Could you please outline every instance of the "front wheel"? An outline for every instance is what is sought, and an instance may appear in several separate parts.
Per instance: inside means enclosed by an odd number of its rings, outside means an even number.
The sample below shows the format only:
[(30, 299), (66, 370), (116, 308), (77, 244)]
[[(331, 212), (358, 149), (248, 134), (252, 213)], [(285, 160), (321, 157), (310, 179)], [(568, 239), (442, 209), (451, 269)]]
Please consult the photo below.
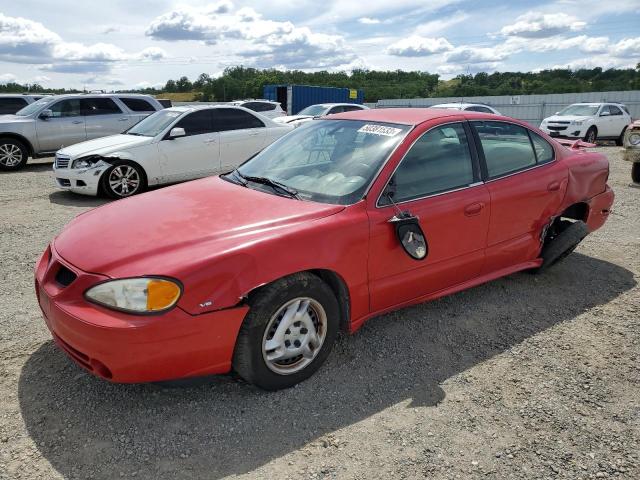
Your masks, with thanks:
[(640, 162), (633, 162), (632, 165), (631, 173), (632, 181), (637, 184), (640, 184)]
[(110, 197), (116, 199), (128, 197), (141, 192), (146, 188), (146, 178), (143, 169), (138, 165), (132, 162), (122, 162), (106, 170), (102, 177), (102, 182), (101, 186), (103, 191)]
[(28, 158), (28, 151), (24, 144), (21, 142), (12, 138), (2, 138), (0, 141), (0, 170), (11, 171), (21, 169), (26, 165)]
[(590, 143), (595, 143), (597, 138), (597, 131), (596, 127), (591, 126), (587, 131), (584, 138), (585, 142)]
[(254, 296), (249, 299), (250, 309), (240, 329), (233, 357), (233, 368), (245, 381), (267, 390), (276, 390), (290, 387), (310, 377), (322, 364), (328, 356), (337, 335), (339, 323), (339, 310), (336, 298), (329, 286), (318, 277), (309, 273), (299, 273), (281, 279), (260, 289)]

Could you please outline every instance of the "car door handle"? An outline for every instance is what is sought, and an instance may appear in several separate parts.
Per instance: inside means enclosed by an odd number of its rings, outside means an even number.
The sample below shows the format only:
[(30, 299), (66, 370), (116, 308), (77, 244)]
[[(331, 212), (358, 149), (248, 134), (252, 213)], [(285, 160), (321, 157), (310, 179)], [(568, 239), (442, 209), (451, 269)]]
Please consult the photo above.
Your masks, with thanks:
[(260, 132), (252, 132), (254, 133), (249, 133), (248, 136), (256, 136), (260, 135)]
[(217, 140), (215, 138), (211, 138), (209, 139), (205, 139), (204, 142), (205, 143), (209, 144), (214, 143), (216, 143)]
[(480, 214), (480, 213), (484, 207), (484, 203), (482, 202), (477, 202), (466, 206), (464, 210), (465, 215), (468, 216), (474, 216)]
[(549, 192), (558, 191), (560, 188), (560, 182), (555, 181), (548, 184), (547, 188)]
[(76, 120), (72, 121), (72, 124), (79, 124), (84, 123), (80, 120)]
[(128, 121), (128, 119), (129, 118), (126, 117), (118, 119), (118, 121)]

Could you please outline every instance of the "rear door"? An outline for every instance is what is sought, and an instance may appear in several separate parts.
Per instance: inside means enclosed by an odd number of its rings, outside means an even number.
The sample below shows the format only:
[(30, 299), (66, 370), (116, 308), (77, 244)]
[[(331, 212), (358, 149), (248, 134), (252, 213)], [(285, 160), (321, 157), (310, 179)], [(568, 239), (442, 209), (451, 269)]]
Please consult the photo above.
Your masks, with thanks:
[(627, 117), (624, 113), (621, 108), (615, 105), (609, 105), (609, 109), (612, 129), (610, 136), (619, 137), (623, 130), (629, 123)]
[(567, 168), (556, 160), (553, 146), (536, 133), (516, 124), (500, 121), (471, 121), (479, 150), (484, 179), (491, 197), (491, 218), (487, 239), (486, 262), (484, 274), (536, 259), (540, 251), (542, 230), (550, 221), (562, 202), (567, 182)]
[(223, 171), (233, 169), (260, 151), (266, 144), (266, 130), (265, 123), (256, 116), (244, 110), (233, 108), (216, 108), (212, 110), (214, 130), (219, 132), (220, 152), (219, 170)]
[(85, 121), (87, 139), (92, 139), (121, 133), (130, 126), (128, 115), (116, 104), (112, 98), (107, 97), (81, 98), (81, 106)]
[(202, 177), (209, 175), (216, 171), (219, 164), (219, 134), (213, 131), (212, 118), (211, 113), (213, 109), (202, 109), (189, 113), (182, 117), (178, 121), (172, 128), (184, 128), (186, 136), (169, 139), (167, 135), (158, 145), (161, 161), (162, 178), (163, 183), (180, 181)]
[(63, 99), (47, 107), (52, 111), (52, 116), (46, 119), (38, 117), (36, 120), (36, 131), (40, 152), (50, 152), (55, 151), (63, 147), (75, 144), (86, 140), (85, 123), (85, 118), (81, 113), (81, 108), (80, 99)]
[[(484, 253), (490, 216), (490, 201), (488, 189), (481, 183), (479, 165), (470, 138), (470, 131), (462, 120), (430, 128), (416, 140), (404, 156), (390, 180), (394, 193), (394, 206), (383, 191), (375, 206), (369, 210), (370, 226), (370, 245), (369, 266), (371, 310), (379, 311), (425, 295), (431, 294), (476, 277), (481, 273), (484, 262)], [(407, 255), (396, 238), (395, 224), (390, 221), (401, 209), (417, 217), (428, 245), (428, 254), (424, 260), (416, 260)]]

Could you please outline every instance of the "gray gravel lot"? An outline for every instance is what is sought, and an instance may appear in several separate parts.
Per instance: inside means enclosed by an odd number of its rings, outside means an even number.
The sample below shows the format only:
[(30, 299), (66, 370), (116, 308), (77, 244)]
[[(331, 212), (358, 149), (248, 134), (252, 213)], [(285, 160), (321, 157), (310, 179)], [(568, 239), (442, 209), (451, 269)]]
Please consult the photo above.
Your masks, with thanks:
[(341, 338), (325, 366), (312, 379), (288, 391), (266, 393), (223, 376), (180, 389), (147, 385), (113, 385), (84, 373), (53, 345), (33, 294), (32, 268), (38, 255), (68, 220), (105, 200), (82, 197), (55, 191), (49, 175), (50, 163), (36, 163), (17, 173), (0, 173), (0, 478), (51, 479), (172, 478), (188, 479), (249, 478), (354, 479), (401, 478), (468, 479), (503, 478), (541, 479), (640, 478), (640, 288), (640, 189), (629, 188), (630, 165), (622, 161), (621, 148), (601, 147), (611, 160), (611, 183), (617, 196), (612, 216), (603, 229), (589, 236), (571, 257), (544, 275), (517, 274), (443, 299), (375, 318), (354, 336)]

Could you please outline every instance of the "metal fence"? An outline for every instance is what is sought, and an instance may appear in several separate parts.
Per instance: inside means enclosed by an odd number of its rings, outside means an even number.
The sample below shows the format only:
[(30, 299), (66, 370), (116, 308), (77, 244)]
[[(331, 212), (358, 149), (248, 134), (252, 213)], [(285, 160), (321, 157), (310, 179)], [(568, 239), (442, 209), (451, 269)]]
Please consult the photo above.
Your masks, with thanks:
[(458, 102), (487, 104), (495, 108), (504, 115), (528, 122), (533, 125), (538, 126), (543, 119), (571, 104), (582, 102), (618, 102), (626, 105), (634, 119), (640, 118), (640, 90), (632, 91), (591, 92), (579, 93), (553, 94), (520, 95), (516, 96), (482, 96), (400, 99), (388, 99), (380, 100), (375, 104), (375, 108), (412, 107), (428, 107), (436, 104)]

